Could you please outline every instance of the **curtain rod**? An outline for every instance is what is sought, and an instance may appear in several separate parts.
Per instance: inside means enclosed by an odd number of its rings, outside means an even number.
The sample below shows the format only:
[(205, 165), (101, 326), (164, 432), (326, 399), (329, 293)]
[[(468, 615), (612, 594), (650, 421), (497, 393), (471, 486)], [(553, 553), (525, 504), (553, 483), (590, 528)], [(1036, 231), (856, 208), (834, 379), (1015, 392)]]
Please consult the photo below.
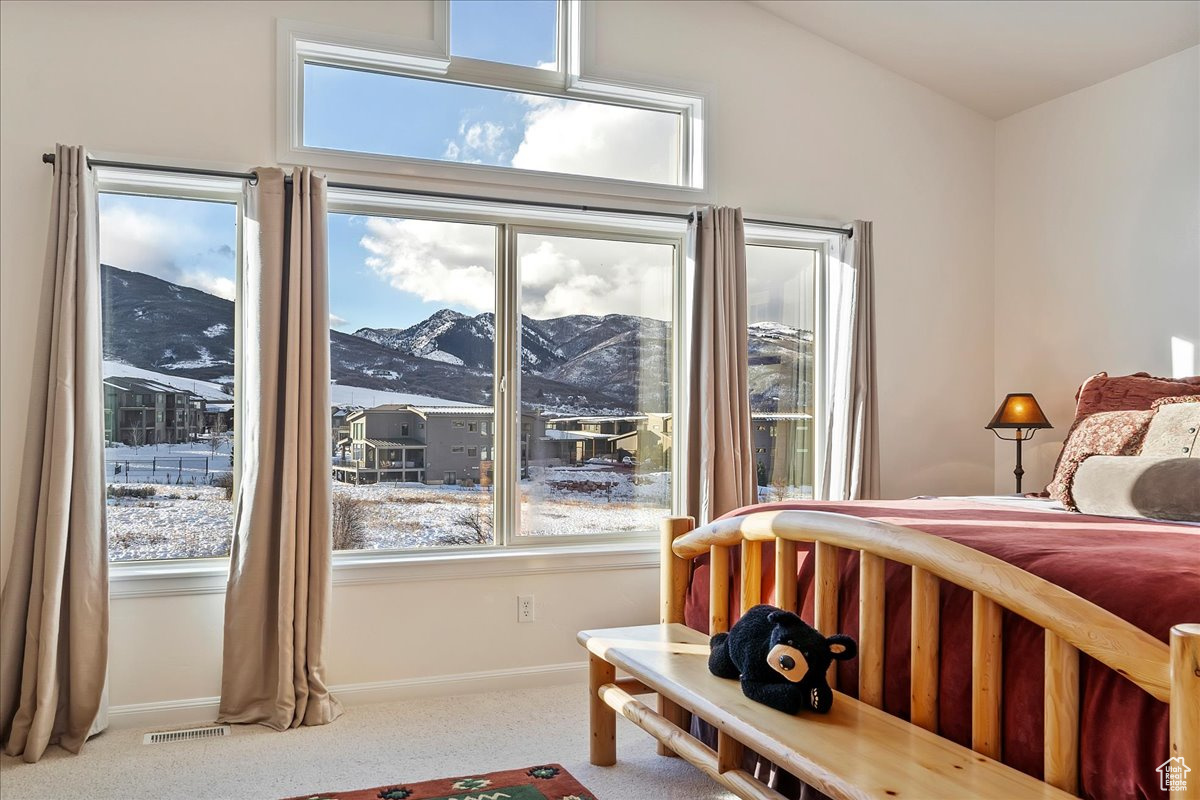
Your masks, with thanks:
[[(329, 181), (326, 186), (333, 189), (338, 189), (393, 194), (418, 197), (496, 203), (507, 205), (628, 215), (668, 219), (693, 220), (694, 213), (684, 214), (638, 209), (583, 205), (549, 201), (519, 200), (476, 195), (338, 182)], [(255, 172), (236, 172), (153, 164), (95, 159), (88, 157), (88, 167), (104, 167), (245, 180), (253, 183), (258, 179)], [(803, 224), (761, 219), (746, 218), (743, 223), (831, 233), (851, 237), (852, 231), (846, 228)], [(47, 164), (55, 164), (56, 156), (52, 153), (44, 153), (41, 160)]]

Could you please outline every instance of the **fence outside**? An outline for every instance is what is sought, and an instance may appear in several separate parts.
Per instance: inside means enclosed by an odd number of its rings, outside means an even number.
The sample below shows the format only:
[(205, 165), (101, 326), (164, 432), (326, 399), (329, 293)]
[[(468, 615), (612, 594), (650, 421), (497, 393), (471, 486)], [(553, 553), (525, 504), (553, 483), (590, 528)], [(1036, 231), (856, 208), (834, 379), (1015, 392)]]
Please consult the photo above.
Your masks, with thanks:
[(230, 472), (229, 457), (226, 455), (214, 457), (195, 456), (189, 457), (163, 457), (112, 459), (106, 460), (106, 477), (108, 483), (123, 482), (170, 482), (175, 483), (198, 482), (208, 482), (213, 475)]

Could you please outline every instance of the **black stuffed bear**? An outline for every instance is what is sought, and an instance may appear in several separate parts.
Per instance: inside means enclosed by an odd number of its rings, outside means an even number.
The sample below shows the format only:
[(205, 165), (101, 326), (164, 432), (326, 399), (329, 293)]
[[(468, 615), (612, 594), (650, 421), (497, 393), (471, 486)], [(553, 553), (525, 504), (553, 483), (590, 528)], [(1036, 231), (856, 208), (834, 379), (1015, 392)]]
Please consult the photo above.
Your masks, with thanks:
[(806, 709), (826, 714), (832, 705), (833, 695), (827, 679), (827, 670), (833, 660), (847, 660), (856, 656), (856, 643), (851, 637), (841, 634), (825, 637), (795, 614), (764, 604), (753, 607), (743, 615), (728, 633), (720, 633), (712, 637), (709, 669), (716, 676), (733, 679), (739, 678), (744, 694), (751, 699), (790, 714)]

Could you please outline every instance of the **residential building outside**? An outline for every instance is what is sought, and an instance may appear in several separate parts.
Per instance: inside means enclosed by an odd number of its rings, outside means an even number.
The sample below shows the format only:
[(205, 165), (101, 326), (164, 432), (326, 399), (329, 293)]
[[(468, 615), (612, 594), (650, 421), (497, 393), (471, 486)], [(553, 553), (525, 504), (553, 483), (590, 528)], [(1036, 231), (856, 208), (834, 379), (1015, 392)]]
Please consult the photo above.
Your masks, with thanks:
[(150, 380), (121, 377), (104, 378), (104, 398), (105, 432), (107, 440), (133, 446), (157, 444), (174, 444), (193, 441), (206, 429), (206, 401), (198, 395)]
[[(418, 406), (403, 404), (387, 404), (372, 408), (353, 411), (344, 418), (348, 433), (338, 440), (333, 467), (334, 479), (345, 483), (412, 482), (433, 485), (489, 485), (494, 477), (494, 410), (489, 406)], [(521, 418), (522, 462), (523, 470), (535, 448), (545, 439), (545, 423), (537, 414), (525, 413)]]

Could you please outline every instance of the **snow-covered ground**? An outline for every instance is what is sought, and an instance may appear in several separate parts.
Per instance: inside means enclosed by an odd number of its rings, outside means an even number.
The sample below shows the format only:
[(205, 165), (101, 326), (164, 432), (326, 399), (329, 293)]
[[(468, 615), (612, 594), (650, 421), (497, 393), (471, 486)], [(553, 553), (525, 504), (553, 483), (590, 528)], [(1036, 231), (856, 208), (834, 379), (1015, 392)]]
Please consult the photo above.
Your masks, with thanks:
[[(106, 448), (106, 473), (111, 495), (108, 499), (108, 526), (111, 558), (118, 561), (222, 556), (229, 552), (234, 506), (218, 483), (232, 471), (231, 438), (226, 434), (216, 440), (182, 444), (133, 447), (117, 445)], [(573, 467), (530, 467), (528, 479), (521, 481), (521, 534), (537, 536), (653, 531), (670, 507), (670, 473), (641, 471), (624, 465), (587, 464)], [(354, 498), (363, 514), (365, 549), (402, 549), (460, 544), (473, 535), (474, 524), (490, 530), (492, 491), (484, 487), (432, 486), (416, 483), (386, 483), (358, 486), (334, 482), (334, 495)], [(759, 502), (812, 497), (811, 487), (759, 487)], [(118, 496), (152, 491), (147, 497)]]
[[(232, 440), (228, 434), (211, 439), (188, 443), (138, 446), (111, 444), (105, 450), (105, 473), (108, 486), (107, 518), (110, 558), (117, 561), (225, 556), (229, 551), (233, 525), (233, 502), (225, 499), (226, 490), (217, 484), (232, 471)], [(128, 493), (150, 493), (148, 497), (135, 497)]]
[(107, 522), (110, 560), (117, 561), (152, 560), (224, 556), (228, 554), (232, 537), (234, 504), (225, 498), (224, 488), (209, 486), (169, 486), (149, 484), (127, 484), (131, 488), (154, 489), (155, 495), (146, 498), (108, 497)]
[(521, 526), (523, 534), (535, 536), (656, 531), (661, 518), (669, 514), (671, 498), (670, 472), (636, 473), (628, 468), (608, 468), (584, 465), (577, 467), (530, 468), (530, 480), (521, 482)]
[[(109, 496), (108, 503), (110, 558), (118, 561), (222, 556), (229, 552), (233, 522), (233, 502), (225, 499), (224, 488), (209, 485), (188, 469), (189, 459), (215, 458), (206, 443), (190, 445), (109, 448), (108, 480), (113, 494), (153, 490), (151, 497)], [(653, 531), (669, 509), (671, 476), (665, 472), (637, 474), (632, 469), (588, 466), (532, 468), (529, 480), (521, 481), (522, 534), (535, 536)], [(493, 496), (490, 488), (396, 483), (355, 486), (334, 481), (333, 493), (355, 499), (364, 516), (365, 549), (402, 549), (461, 544), (474, 535), (472, 522), (490, 530)], [(219, 445), (216, 460), (228, 465), (228, 442)], [(185, 468), (181, 473), (174, 465), (182, 457)]]
[(205, 436), (196, 442), (134, 446), (111, 443), (105, 448), (106, 480), (109, 484), (139, 483), (157, 485), (193, 486), (208, 485), (219, 476), (230, 473), (232, 469), (232, 439), (228, 433), (211, 438)]

